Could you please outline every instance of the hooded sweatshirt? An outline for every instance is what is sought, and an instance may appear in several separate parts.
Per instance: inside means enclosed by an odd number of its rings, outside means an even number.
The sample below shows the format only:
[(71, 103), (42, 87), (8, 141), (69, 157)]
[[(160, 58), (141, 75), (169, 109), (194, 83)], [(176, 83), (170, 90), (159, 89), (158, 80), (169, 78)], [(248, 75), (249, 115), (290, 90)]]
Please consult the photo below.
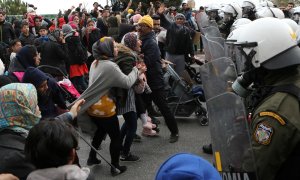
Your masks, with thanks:
[(36, 67), (34, 58), (36, 55), (37, 51), (35, 47), (31, 45), (27, 45), (23, 47), (22, 47), (20, 51), (17, 54), (15, 58), (14, 57), (12, 61), (10, 64), (9, 69), (8, 67), (9, 76), (13, 82), (21, 82), (23, 77), (24, 73), (28, 67)]
[(38, 92), (38, 105), (41, 111), (42, 117), (42, 119), (53, 117), (57, 116), (58, 114), (57, 109), (55, 104), (57, 104), (60, 108), (65, 109), (66, 109), (66, 105), (62, 94), (61, 93), (60, 88), (55, 81), (51, 78), (50, 78), (44, 73), (38, 69), (37, 68), (29, 67), (24, 74), (22, 82), (26, 83), (30, 83), (34, 85), (37, 89), (43, 82), (47, 80), (48, 89), (46, 93), (42, 94)]

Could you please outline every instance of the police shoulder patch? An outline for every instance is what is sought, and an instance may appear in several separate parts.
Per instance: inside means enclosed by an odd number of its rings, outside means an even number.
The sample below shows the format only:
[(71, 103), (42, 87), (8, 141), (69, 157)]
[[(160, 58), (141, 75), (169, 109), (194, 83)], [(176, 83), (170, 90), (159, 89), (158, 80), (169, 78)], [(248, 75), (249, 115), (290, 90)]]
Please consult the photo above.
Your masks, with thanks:
[(261, 112), (260, 111), (259, 116), (263, 117), (264, 116), (268, 116), (273, 118), (278, 121), (281, 125), (285, 125), (286, 123), (282, 117), (277, 114), (273, 112), (267, 111), (263, 111), (265, 112)]
[(254, 138), (256, 142), (263, 145), (267, 145), (271, 142), (272, 136), (274, 132), (273, 128), (271, 126), (264, 122), (260, 122), (262, 123), (259, 123), (256, 127), (255, 131), (253, 135), (254, 135)]

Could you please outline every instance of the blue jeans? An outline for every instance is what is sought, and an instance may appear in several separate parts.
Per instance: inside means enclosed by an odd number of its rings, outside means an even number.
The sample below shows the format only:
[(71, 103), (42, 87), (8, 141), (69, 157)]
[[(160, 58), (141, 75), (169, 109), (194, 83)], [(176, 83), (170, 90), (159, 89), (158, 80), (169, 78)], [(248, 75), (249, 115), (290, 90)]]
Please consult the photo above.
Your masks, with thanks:
[[(127, 156), (130, 151), (130, 148), (132, 144), (134, 137), (136, 133), (137, 127), (137, 117), (136, 112), (132, 111), (131, 111), (124, 114), (123, 115), (125, 121), (122, 126), (121, 129), (121, 141), (123, 145), (123, 154)], [(125, 137), (125, 142), (124, 140)]]

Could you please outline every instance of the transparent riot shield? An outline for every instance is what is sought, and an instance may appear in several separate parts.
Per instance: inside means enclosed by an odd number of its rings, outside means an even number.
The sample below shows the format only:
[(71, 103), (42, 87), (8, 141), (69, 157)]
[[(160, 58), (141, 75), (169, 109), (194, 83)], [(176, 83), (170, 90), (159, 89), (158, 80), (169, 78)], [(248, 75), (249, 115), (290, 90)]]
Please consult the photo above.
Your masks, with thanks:
[(226, 92), (231, 92), (232, 90), (231, 86), (234, 81), (237, 77), (237, 75), (234, 63), (229, 59), (224, 57), (209, 62), (201, 66), (200, 69), (201, 78), (205, 94), (206, 101), (213, 97), (217, 96)]
[(234, 62), (236, 69), (238, 75), (242, 73), (243, 72), (246, 60), (245, 58), (240, 51), (241, 51), (239, 47), (234, 44), (236, 42), (234, 41), (226, 41), (225, 44), (225, 57), (227, 57), (231, 59)]
[(197, 23), (200, 28), (200, 30), (205, 27), (209, 26), (209, 19), (206, 13), (205, 12), (201, 12), (201, 14), (200, 12), (196, 18)]
[(213, 60), (214, 60), (225, 57), (225, 53), (224, 44), (225, 40), (221, 37), (206, 36), (208, 43), (210, 53)]
[[(215, 164), (218, 171), (220, 172), (223, 179), (246, 179), (250, 180), (257, 179), (256, 175), (253, 152), (252, 153), (251, 146), (250, 135), (243, 102), (241, 98), (235, 94), (231, 92), (227, 92), (211, 98), (207, 101), (207, 105), (208, 113), (210, 124), (210, 129), (215, 160)], [(250, 163), (251, 168), (248, 168)], [(246, 167), (245, 162), (247, 165)]]
[(240, 47), (236, 46), (234, 46), (234, 52), (235, 58), (235, 62), (238, 74), (241, 74), (243, 71), (245, 67), (246, 58), (242, 54), (240, 51), (241, 51)]
[(220, 32), (218, 27), (212, 26), (207, 26), (203, 28), (202, 29), (203, 34), (207, 37), (222, 37), (221, 33)]
[(202, 34), (201, 35), (203, 46), (204, 53), (205, 55), (205, 60), (209, 62), (210, 61), (212, 60), (212, 57), (210, 52), (209, 49), (208, 41), (206, 37)]

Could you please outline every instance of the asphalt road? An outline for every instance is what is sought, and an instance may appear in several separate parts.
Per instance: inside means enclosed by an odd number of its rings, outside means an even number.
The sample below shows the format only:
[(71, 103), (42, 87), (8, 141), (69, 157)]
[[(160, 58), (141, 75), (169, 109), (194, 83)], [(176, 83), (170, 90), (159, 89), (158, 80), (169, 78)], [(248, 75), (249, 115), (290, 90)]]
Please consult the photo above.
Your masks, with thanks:
[[(120, 162), (120, 164), (128, 167), (126, 172), (115, 177), (112, 177), (110, 173), (110, 166), (103, 161), (100, 165), (95, 165), (90, 167), (93, 174), (95, 175), (96, 179), (107, 180), (111, 179), (118, 180), (152, 180), (154, 179), (158, 169), (163, 162), (171, 156), (177, 153), (184, 152), (192, 153), (200, 156), (206, 159), (210, 162), (212, 162), (212, 155), (207, 155), (202, 152), (202, 146), (206, 144), (210, 143), (210, 137), (209, 126), (201, 126), (196, 116), (191, 115), (191, 117), (183, 118), (176, 118), (178, 124), (180, 137), (178, 142), (172, 144), (168, 142), (170, 133), (166, 126), (163, 117), (157, 118), (162, 122), (159, 126), (160, 132), (158, 137), (143, 137), (142, 142), (136, 142), (132, 144), (131, 151), (132, 153), (141, 157), (140, 161), (136, 162)], [(80, 149), (78, 152), (81, 166), (87, 166), (86, 163), (90, 149), (88, 145), (80, 139)], [(110, 139), (107, 137), (106, 141), (102, 143), (100, 152), (106, 159), (110, 161), (109, 146)], [(141, 134), (142, 128), (141, 121), (138, 119), (138, 134)], [(204, 54), (197, 54), (196, 57), (202, 61), (204, 61)], [(191, 66), (199, 72), (199, 66), (195, 64)], [(119, 118), (120, 126), (124, 121), (121, 115)], [(91, 139), (88, 135), (84, 135), (89, 142)]]
[[(190, 118), (176, 118), (178, 123), (180, 133), (180, 137), (178, 142), (172, 144), (168, 142), (168, 140), (170, 133), (165, 124), (163, 118), (158, 118), (161, 120), (159, 137), (143, 137), (142, 142), (137, 142), (133, 144), (131, 149), (132, 153), (141, 157), (140, 161), (136, 162), (120, 162), (121, 165), (126, 165), (128, 169), (126, 172), (115, 177), (112, 177), (110, 173), (110, 166), (103, 161), (100, 165), (95, 165), (90, 167), (97, 179), (102, 180), (110, 179), (135, 180), (153, 180), (159, 167), (167, 158), (174, 154), (182, 152), (189, 152), (200, 156), (211, 162), (213, 156), (202, 153), (202, 145), (206, 144), (210, 142), (209, 126), (201, 126), (196, 117), (192, 115)], [(81, 166), (86, 166), (88, 155), (90, 149), (86, 143), (80, 140), (80, 144), (79, 157)], [(110, 160), (109, 151), (109, 137), (107, 137), (106, 141), (102, 144), (100, 152), (106, 159)], [(142, 128), (140, 120), (138, 120), (138, 133), (140, 134)], [(119, 120), (121, 125), (124, 121), (120, 116)], [(85, 135), (85, 138), (90, 141), (90, 137)]]

